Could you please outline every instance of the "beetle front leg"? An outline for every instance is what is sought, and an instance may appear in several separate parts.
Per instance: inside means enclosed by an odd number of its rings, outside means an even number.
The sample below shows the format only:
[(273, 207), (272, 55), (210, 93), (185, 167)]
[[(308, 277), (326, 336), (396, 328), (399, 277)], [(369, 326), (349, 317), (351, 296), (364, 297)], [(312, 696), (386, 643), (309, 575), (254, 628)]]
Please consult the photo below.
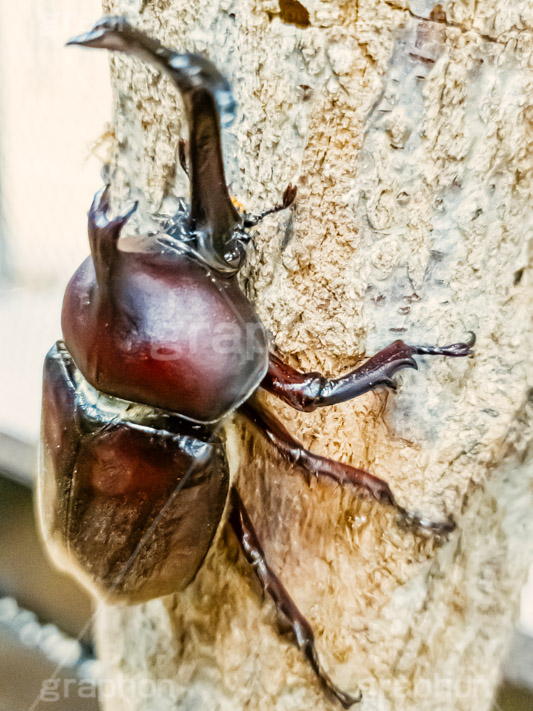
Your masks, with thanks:
[(316, 650), (314, 635), (310, 624), (299, 610), (281, 581), (268, 564), (265, 554), (239, 493), (233, 488), (230, 495), (231, 505), (229, 520), (231, 526), (236, 535), (243, 553), (247, 561), (252, 567), (264, 591), (272, 598), (277, 610), (288, 622), (293, 632), (298, 646), (303, 652), (317, 675), (323, 684), (340, 702), (344, 708), (348, 708), (361, 699), (361, 695), (353, 697), (337, 688), (322, 667)]
[(451, 520), (440, 522), (434, 522), (416, 513), (407, 510), (398, 504), (388, 484), (383, 480), (362, 469), (315, 454), (306, 449), (294, 438), (277, 418), (255, 399), (244, 404), (239, 409), (258, 429), (261, 434), (272, 444), (285, 459), (299, 466), (306, 472), (323, 480), (328, 479), (343, 486), (347, 485), (353, 487), (359, 495), (369, 495), (380, 503), (392, 506), (400, 513), (402, 523), (418, 530), (437, 534), (446, 535), (455, 529), (455, 523)]
[(347, 401), (378, 387), (385, 386), (395, 389), (396, 385), (392, 378), (402, 368), (418, 368), (414, 355), (436, 355), (452, 357), (464, 357), (472, 354), (472, 347), (476, 341), (473, 333), (469, 341), (444, 347), (418, 346), (411, 346), (400, 340), (395, 341), (372, 357), (362, 365), (346, 375), (336, 379), (327, 378), (317, 372), (303, 373), (285, 364), (271, 353), (268, 371), (260, 386), (278, 397), (297, 410), (309, 412), (319, 407), (332, 405)]

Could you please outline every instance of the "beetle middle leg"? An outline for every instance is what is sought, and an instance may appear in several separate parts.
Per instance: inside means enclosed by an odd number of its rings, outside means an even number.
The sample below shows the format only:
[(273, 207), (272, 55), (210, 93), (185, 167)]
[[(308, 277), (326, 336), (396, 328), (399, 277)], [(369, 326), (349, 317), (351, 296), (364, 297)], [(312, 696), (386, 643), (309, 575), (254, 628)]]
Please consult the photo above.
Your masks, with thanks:
[(236, 489), (232, 488), (230, 496), (231, 506), (229, 517), (230, 524), (236, 535), (245, 558), (252, 567), (264, 591), (270, 595), (277, 609), (289, 623), (296, 640), (297, 645), (303, 652), (317, 675), (325, 687), (340, 701), (344, 708), (348, 708), (361, 699), (361, 695), (354, 697), (342, 691), (335, 685), (322, 667), (316, 649), (313, 631), (308, 621), (299, 610), (281, 581), (268, 564), (264, 551), (240, 496)]
[(392, 378), (402, 368), (418, 368), (414, 355), (436, 355), (452, 357), (464, 357), (472, 354), (472, 347), (476, 341), (473, 333), (469, 341), (442, 347), (420, 346), (411, 346), (400, 340), (393, 342), (350, 373), (338, 378), (327, 378), (317, 372), (303, 373), (285, 364), (274, 355), (270, 354), (269, 369), (260, 386), (278, 397), (297, 410), (310, 412), (319, 407), (332, 405), (347, 401), (381, 386), (385, 386), (395, 389), (396, 385)]
[(259, 431), (278, 451), (285, 459), (299, 466), (307, 473), (315, 476), (319, 479), (332, 481), (344, 486), (348, 485), (354, 488), (359, 495), (369, 495), (380, 503), (392, 506), (398, 511), (403, 522), (415, 529), (444, 535), (454, 530), (456, 524), (451, 520), (440, 522), (434, 522), (416, 513), (407, 510), (398, 504), (387, 482), (362, 469), (315, 454), (304, 448), (300, 442), (294, 438), (276, 417), (255, 399), (248, 401), (238, 409), (257, 427)]

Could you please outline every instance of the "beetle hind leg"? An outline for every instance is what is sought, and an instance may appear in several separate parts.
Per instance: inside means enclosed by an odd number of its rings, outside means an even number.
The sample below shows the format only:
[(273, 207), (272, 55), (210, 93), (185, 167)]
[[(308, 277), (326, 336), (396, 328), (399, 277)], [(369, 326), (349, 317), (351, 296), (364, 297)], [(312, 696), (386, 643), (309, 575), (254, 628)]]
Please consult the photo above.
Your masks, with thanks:
[(238, 539), (241, 549), (248, 563), (252, 566), (263, 589), (272, 599), (278, 612), (287, 620), (291, 628), (298, 646), (303, 652), (325, 688), (338, 699), (344, 708), (348, 708), (361, 700), (361, 695), (354, 697), (340, 690), (332, 681), (321, 665), (316, 649), (314, 635), (310, 624), (297, 607), (279, 578), (269, 566), (264, 552), (245, 507), (237, 490), (233, 488), (230, 495), (231, 503), (229, 522)]
[(294, 438), (277, 418), (255, 399), (244, 404), (239, 410), (243, 414), (257, 427), (259, 431), (278, 451), (288, 461), (301, 467), (303, 471), (314, 476), (318, 479), (332, 481), (343, 486), (349, 485), (360, 495), (369, 495), (380, 503), (394, 507), (399, 515), (400, 521), (406, 528), (413, 528), (416, 532), (441, 535), (446, 535), (455, 529), (455, 523), (451, 520), (435, 522), (417, 513), (408, 510), (398, 504), (387, 482), (362, 469), (315, 454), (306, 449)]

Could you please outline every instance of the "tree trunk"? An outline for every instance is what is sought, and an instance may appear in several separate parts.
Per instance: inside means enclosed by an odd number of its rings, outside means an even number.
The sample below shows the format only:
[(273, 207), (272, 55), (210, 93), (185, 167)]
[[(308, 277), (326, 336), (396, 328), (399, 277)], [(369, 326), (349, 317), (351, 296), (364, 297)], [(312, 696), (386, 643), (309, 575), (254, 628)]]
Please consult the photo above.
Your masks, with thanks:
[[(435, 4), (427, 0), (306, 0), (255, 1), (107, 0), (105, 12), (122, 15), (174, 48), (207, 53), (231, 80), (239, 105), (238, 122), (224, 133), (227, 172), (232, 194), (252, 213), (275, 204), (289, 181), (299, 185), (296, 210), (267, 219), (258, 230), (243, 283), (283, 360), (301, 368), (337, 375), (398, 337), (412, 343), (452, 343), (477, 333), (476, 357), (469, 359), (422, 359), (420, 370), (402, 373), (397, 394), (381, 391), (311, 414), (298, 414), (265, 396), (291, 430), (311, 450), (367, 469), (388, 481), (401, 504), (438, 520), (451, 515), (459, 526), (444, 544), (399, 528), (393, 511), (334, 487), (303, 479), (236, 418), (232, 429), (243, 444), (233, 472), (272, 565), (315, 630), (319, 654), (335, 682), (345, 691), (363, 690), (363, 710), (488, 710), (532, 553), (531, 379), (533, 370), (531, 265), (533, 136), (532, 9), (528, 0), (483, 0)], [(272, 602), (263, 596), (229, 529), (223, 526), (196, 580), (181, 594), (133, 607), (99, 607), (97, 645), (115, 683), (103, 688), (108, 711), (338, 709), (338, 703), (327, 697), (290, 637), (279, 633)], [(187, 194), (186, 178), (176, 166), (177, 141), (184, 133), (180, 101), (170, 84), (143, 63), (119, 56), (112, 58), (116, 144), (113, 187), (116, 199), (140, 195), (145, 212), (171, 211), (174, 196)]]

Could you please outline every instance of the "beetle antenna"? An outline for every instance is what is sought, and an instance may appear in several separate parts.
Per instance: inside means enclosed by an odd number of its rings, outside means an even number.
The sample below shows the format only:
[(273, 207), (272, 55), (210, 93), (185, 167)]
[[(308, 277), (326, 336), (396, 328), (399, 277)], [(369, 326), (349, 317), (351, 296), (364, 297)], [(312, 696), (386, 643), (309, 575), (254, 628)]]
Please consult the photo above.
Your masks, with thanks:
[(189, 215), (189, 228), (198, 237), (198, 250), (203, 258), (216, 270), (226, 272), (235, 272), (237, 267), (228, 263), (225, 256), (236, 229), (242, 226), (243, 219), (231, 201), (225, 178), (221, 143), (220, 122), (226, 125), (234, 120), (236, 106), (230, 85), (212, 62), (198, 55), (177, 53), (164, 47), (157, 41), (131, 26), (124, 17), (106, 16), (97, 22), (89, 32), (72, 39), (66, 44), (109, 49), (134, 55), (154, 64), (171, 79), (178, 89), (183, 99), (189, 130), (188, 151), (191, 191), (191, 203)]

